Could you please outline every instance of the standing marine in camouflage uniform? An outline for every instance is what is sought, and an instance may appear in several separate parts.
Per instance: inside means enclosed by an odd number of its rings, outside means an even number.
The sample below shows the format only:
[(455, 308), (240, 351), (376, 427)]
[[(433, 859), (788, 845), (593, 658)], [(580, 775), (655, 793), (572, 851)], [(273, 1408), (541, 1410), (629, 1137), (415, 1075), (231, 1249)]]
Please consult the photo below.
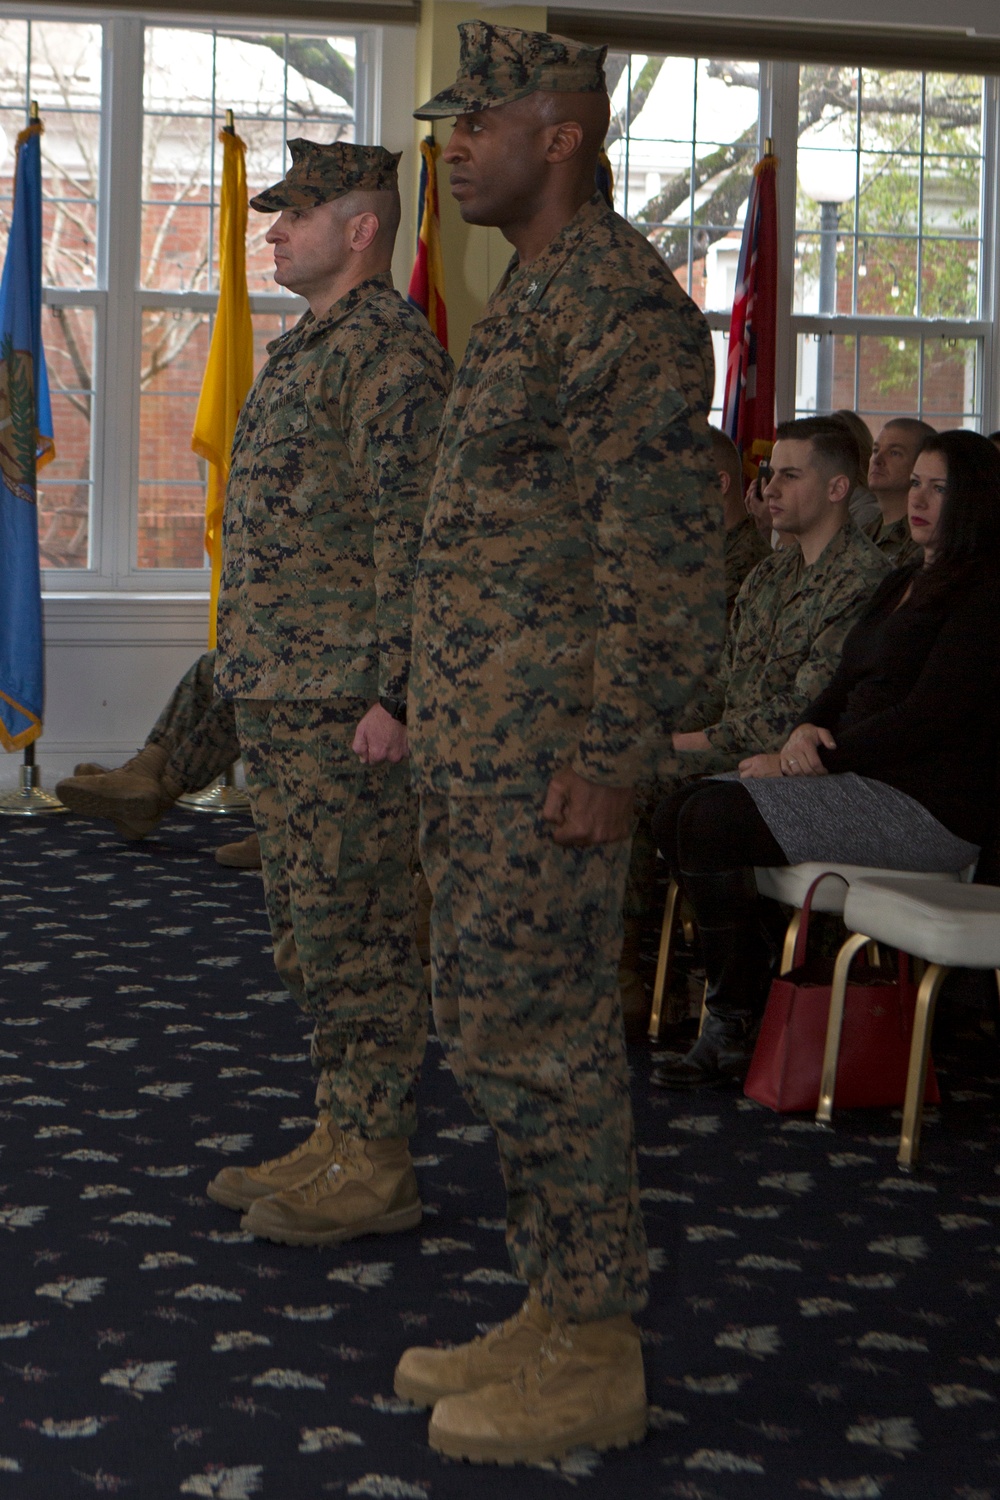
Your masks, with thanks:
[[(774, 474), (764, 490), (775, 529), (799, 544), (774, 553), (753, 571), (742, 588), (728, 634), (722, 668), (709, 691), (688, 708), (683, 729), (672, 735), (677, 781), (661, 787), (661, 796), (672, 792), (685, 774), (712, 774), (732, 770), (748, 758), (773, 759), (809, 704), (832, 681), (846, 635), (891, 565), (852, 522), (849, 508), (856, 454), (853, 437), (840, 423), (820, 416), (780, 424), (771, 460)], [(765, 996), (746, 994), (740, 964), (731, 961), (716, 974), (706, 953), (707, 1013), (700, 1037), (686, 1057), (653, 1070), (653, 1082), (665, 1087), (695, 1085), (743, 1075)], [(711, 897), (696, 886), (703, 909), (711, 909)], [(726, 929), (726, 913), (718, 912), (718, 931)], [(712, 953), (717, 959), (723, 946), (716, 941)]]
[(203, 653), (182, 677), (146, 739), (143, 749), (123, 766), (112, 771), (92, 762), (76, 766), (73, 776), (58, 782), (55, 792), (68, 807), (85, 816), (111, 819), (125, 839), (138, 839), (148, 835), (181, 795), (203, 789), (241, 757), (232, 704), (214, 694), (215, 652)]
[(421, 807), (421, 860), (434, 897), (431, 936), (435, 1020), (450, 1063), (468, 1097), (495, 1130), (507, 1189), (509, 1254), (531, 1292), (518, 1314), (491, 1334), (455, 1349), (408, 1349), (395, 1374), (398, 1393), (434, 1407), (428, 1436), (438, 1450), (478, 1461), (543, 1460), (582, 1443), (602, 1448), (639, 1439), (647, 1421), (640, 1341), (630, 1315), (646, 1303), (648, 1268), (638, 1189), (622, 1024), (614, 989), (634, 784), (721, 645), (724, 617), (721, 509), (713, 496), (707, 418), (714, 378), (707, 325), (651, 246), (593, 192), (596, 161), (609, 119), (602, 50), (478, 21), (462, 24), (459, 80), (416, 113), (421, 117), (458, 116), (444, 156), (463, 219), (500, 227), (518, 251), (472, 334), (446, 413), (415, 585), (410, 740)]
[(875, 438), (868, 473), (868, 484), (878, 503), (880, 514), (862, 528), (878, 549), (898, 568), (918, 555), (918, 544), (911, 537), (907, 516), (907, 505), (912, 469), (923, 441), (934, 434), (933, 427), (915, 418), (897, 418), (886, 423)]
[(338, 1243), (357, 1234), (409, 1228), (422, 1216), (407, 1140), (415, 1127), (414, 1086), (425, 1043), (426, 992), (416, 948), (410, 861), (416, 813), (405, 758), (413, 573), (451, 365), (423, 319), (394, 292), (388, 272), (399, 214), (395, 156), (382, 148), (295, 140), (287, 178), (251, 201), (260, 212), (281, 212), (268, 231), (278, 282), (305, 296), (311, 308), (293, 329), (268, 345), (269, 357), (242, 409), (236, 432), (225, 508), (216, 679), (221, 694), (232, 700), (263, 861), (265, 890), (277, 969), (297, 1003), (312, 1017), (320, 1115), (312, 1137), (287, 1156), (250, 1168), (226, 1168), (209, 1185), (212, 1198), (247, 1211), (242, 1224), (259, 1235), (292, 1244)]

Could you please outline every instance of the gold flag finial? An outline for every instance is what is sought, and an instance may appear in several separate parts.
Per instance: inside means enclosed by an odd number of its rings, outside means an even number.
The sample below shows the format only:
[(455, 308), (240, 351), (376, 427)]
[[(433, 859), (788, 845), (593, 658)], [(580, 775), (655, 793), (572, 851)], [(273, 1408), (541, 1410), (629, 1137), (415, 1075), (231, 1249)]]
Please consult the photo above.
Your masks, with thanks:
[(36, 100), (32, 100), (30, 104), (30, 113), (29, 117), (31, 123), (36, 123), (40, 121), (40, 114), (38, 102)]
[(231, 108), (227, 108), (225, 112), (225, 122), (224, 129), (231, 134), (235, 133), (234, 117), (234, 113)]

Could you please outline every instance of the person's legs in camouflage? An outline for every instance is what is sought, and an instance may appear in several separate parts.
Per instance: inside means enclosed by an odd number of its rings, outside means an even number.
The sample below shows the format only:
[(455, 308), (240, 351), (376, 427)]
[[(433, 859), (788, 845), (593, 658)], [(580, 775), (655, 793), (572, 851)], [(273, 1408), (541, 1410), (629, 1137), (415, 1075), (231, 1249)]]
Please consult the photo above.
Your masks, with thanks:
[[(549, 1412), (583, 1388), (600, 1395), (607, 1412), (582, 1418), (584, 1438), (596, 1446), (639, 1438), (646, 1427), (646, 1403), (640, 1342), (630, 1315), (648, 1299), (648, 1256), (639, 1205), (635, 1147), (621, 1016), (615, 981), (621, 942), (621, 900), (628, 858), (627, 842), (580, 849), (558, 847), (540, 816), (540, 801), (529, 797), (431, 796), (421, 798), (421, 859), (434, 896), (431, 937), (435, 1021), (450, 1063), (468, 1098), (495, 1130), (507, 1192), (507, 1243), (514, 1269), (531, 1287), (521, 1310), (498, 1329), (453, 1350), (410, 1348), (397, 1366), (396, 1386), (406, 1398), (434, 1406), (429, 1435), (432, 1446), (458, 1457), (509, 1461), (523, 1456), (513, 1435), (527, 1405), (543, 1402)], [(482, 1439), (499, 1422), (498, 1436)]]
[(159, 745), (168, 752), (163, 780), (185, 793), (202, 790), (241, 758), (233, 702), (216, 696), (214, 688), (215, 651), (200, 656), (182, 679), (147, 737), (147, 744)]
[[(445, 1013), (447, 1054), (463, 1084), (496, 1132), (508, 1195), (508, 1246), (515, 1270), (538, 1290), (552, 1317), (587, 1322), (634, 1311), (645, 1305), (649, 1272), (639, 1203), (633, 1127), (620, 1011), (615, 996), (615, 975), (621, 940), (620, 909), (629, 846), (615, 843), (583, 849), (558, 847), (531, 797), (425, 798), (422, 809), (422, 859), (436, 900), (431, 940), (436, 1016)], [(441, 859), (441, 818), (448, 816), (448, 861)], [(447, 884), (448, 918), (437, 919), (438, 893)], [(446, 976), (448, 996), (439, 994), (439, 975)], [(439, 842), (438, 851), (427, 850), (430, 837)]]
[(415, 1127), (414, 1091), (426, 1037), (426, 991), (416, 947), (410, 855), (415, 814), (406, 765), (363, 766), (349, 746), (365, 703), (338, 700), (324, 703), (239, 702), (237, 716), (250, 795), (261, 842), (265, 891), (277, 969), (297, 1004), (314, 1019), (312, 1055), (320, 1077), (318, 1101), (339, 1132), (328, 1169), (250, 1207), (244, 1223), (255, 1232), (290, 1243), (333, 1243), (365, 1230), (407, 1227), (421, 1215), (406, 1140)]
[(86, 816), (112, 819), (122, 836), (133, 840), (151, 832), (180, 795), (202, 789), (231, 766), (240, 755), (232, 703), (215, 696), (213, 686), (215, 652), (204, 653), (181, 679), (153, 727), (141, 751), (117, 771), (104, 772), (98, 767), (78, 766), (74, 776), (58, 782), (55, 793), (72, 810)]

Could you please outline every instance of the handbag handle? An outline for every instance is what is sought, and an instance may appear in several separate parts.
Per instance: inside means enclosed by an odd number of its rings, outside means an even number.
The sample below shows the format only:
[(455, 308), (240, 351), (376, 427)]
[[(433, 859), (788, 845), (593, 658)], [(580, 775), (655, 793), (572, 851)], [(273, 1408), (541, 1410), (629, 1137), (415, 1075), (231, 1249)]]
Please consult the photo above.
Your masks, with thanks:
[(828, 871), (820, 874), (810, 885), (801, 909), (801, 916), (794, 947), (792, 966), (796, 968), (804, 964), (805, 958), (809, 924), (815, 892), (824, 880), (831, 878), (841, 880), (849, 889), (849, 884), (845, 877), (834, 871)]
[[(849, 889), (849, 883), (844, 876), (835, 871), (827, 871), (820, 874), (810, 885), (801, 909), (801, 918), (795, 941), (792, 967), (797, 968), (804, 964), (813, 899), (816, 891), (823, 881), (831, 878), (841, 880)], [(909, 955), (900, 948), (897, 952), (897, 974), (900, 985), (905, 988), (909, 981)]]

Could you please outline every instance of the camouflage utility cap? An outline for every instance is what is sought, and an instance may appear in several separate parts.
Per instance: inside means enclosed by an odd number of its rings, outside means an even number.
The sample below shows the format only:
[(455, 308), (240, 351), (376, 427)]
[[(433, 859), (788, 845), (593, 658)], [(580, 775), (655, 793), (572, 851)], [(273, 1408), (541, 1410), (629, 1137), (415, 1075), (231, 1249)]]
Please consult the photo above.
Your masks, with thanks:
[(284, 178), (250, 200), (252, 207), (261, 212), (274, 212), (288, 208), (308, 208), (332, 201), (356, 190), (397, 189), (397, 166), (402, 153), (392, 153), (380, 146), (366, 146), (340, 142), (326, 144), (298, 138), (287, 142), (293, 162)]
[(606, 92), (606, 83), (603, 66), (607, 47), (594, 48), (551, 34), (526, 31), (476, 20), (459, 24), (461, 50), (458, 76), (454, 85), (440, 92), (414, 113), (417, 118), (427, 119), (472, 113), (511, 102), (537, 91), (576, 92)]

